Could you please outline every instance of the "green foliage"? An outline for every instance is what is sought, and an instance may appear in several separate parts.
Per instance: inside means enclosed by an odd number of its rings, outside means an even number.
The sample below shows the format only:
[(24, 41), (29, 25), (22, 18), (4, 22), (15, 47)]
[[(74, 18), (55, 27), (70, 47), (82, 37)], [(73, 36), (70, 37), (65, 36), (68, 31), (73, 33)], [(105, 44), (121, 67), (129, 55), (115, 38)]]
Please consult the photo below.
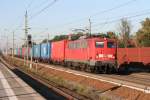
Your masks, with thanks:
[(116, 34), (113, 32), (107, 32), (107, 34), (108, 38), (115, 39), (117, 39), (118, 38)]
[(149, 47), (150, 47), (150, 37), (149, 39), (145, 39), (141, 40), (140, 45), (140, 46)]
[(84, 34), (80, 32), (76, 34), (72, 34), (71, 36), (71, 40), (76, 40), (80, 38), (80, 37), (84, 35)]
[(123, 40), (118, 40), (118, 47), (121, 48), (126, 48), (124, 47), (131, 48), (136, 47), (135, 43), (133, 39), (129, 39), (127, 42), (127, 44), (126, 46)]
[(150, 18), (146, 18), (145, 21), (142, 22), (141, 25), (142, 23), (142, 28), (138, 30), (138, 32), (136, 34), (138, 45), (139, 46), (144, 47), (142, 46), (146, 47), (150, 47)]
[(130, 22), (126, 19), (121, 19), (120, 26), (119, 25), (120, 33), (120, 37), (122, 40), (125, 46), (126, 48), (128, 44), (128, 40), (130, 39), (131, 25)]
[[(81, 32), (76, 33), (78, 34), (71, 34), (70, 36), (68, 35), (58, 35), (54, 37), (51, 41), (58, 41), (66, 39), (75, 40), (79, 39), (80, 37), (85, 36), (88, 38), (94, 37), (107, 38), (117, 39), (118, 38), (114, 32), (109, 32), (106, 34), (102, 33), (92, 34), (91, 35), (87, 33), (88, 34), (84, 34)], [(42, 43), (48, 41), (46, 39), (42, 41)]]
[(58, 41), (66, 39), (68, 39), (68, 36), (66, 35), (59, 35), (55, 36), (52, 40), (53, 41)]
[(125, 48), (125, 46), (124, 42), (119, 40), (118, 43), (118, 47), (121, 48)]
[(49, 40), (48, 39), (44, 39), (41, 43), (47, 43)]
[[(70, 38), (69, 37), (68, 35), (59, 35), (55, 36), (52, 40), (53, 41), (58, 41), (66, 39)], [(79, 33), (75, 34), (71, 34), (71, 40), (76, 40), (80, 38), (82, 35), (83, 37), (83, 33)]]
[(91, 37), (97, 37), (104, 38), (108, 38), (108, 35), (103, 33), (100, 33), (96, 34), (92, 34)]

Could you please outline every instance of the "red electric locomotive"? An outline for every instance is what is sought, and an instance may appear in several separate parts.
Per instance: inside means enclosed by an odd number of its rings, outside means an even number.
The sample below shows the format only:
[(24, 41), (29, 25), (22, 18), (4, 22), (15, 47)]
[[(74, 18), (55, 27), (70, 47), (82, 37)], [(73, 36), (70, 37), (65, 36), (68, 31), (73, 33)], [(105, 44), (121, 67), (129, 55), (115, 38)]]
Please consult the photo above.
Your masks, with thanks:
[(84, 70), (92, 72), (96, 72), (111, 73), (112, 71), (117, 69), (116, 52), (116, 44), (115, 40), (111, 39), (103, 38), (88, 38), (86, 39), (81, 39), (72, 41), (68, 41), (66, 44), (65, 49), (65, 63), (73, 68)]

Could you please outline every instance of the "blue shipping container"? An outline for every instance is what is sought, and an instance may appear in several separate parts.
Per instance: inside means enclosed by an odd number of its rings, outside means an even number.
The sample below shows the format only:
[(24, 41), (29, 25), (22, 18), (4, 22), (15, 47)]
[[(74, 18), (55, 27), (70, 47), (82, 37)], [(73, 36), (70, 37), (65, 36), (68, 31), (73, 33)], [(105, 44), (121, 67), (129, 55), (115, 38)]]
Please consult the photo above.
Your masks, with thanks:
[(22, 48), (19, 48), (19, 56), (22, 57)]
[(40, 47), (41, 49), (40, 44), (36, 44), (38, 45), (34, 45), (33, 48), (33, 58), (38, 59), (40, 59), (41, 55)]
[(18, 48), (16, 48), (16, 49), (15, 53), (16, 51), (15, 56), (18, 56)]
[(44, 60), (50, 59), (51, 55), (51, 43), (49, 42), (50, 43), (45, 43), (41, 44), (41, 59)]

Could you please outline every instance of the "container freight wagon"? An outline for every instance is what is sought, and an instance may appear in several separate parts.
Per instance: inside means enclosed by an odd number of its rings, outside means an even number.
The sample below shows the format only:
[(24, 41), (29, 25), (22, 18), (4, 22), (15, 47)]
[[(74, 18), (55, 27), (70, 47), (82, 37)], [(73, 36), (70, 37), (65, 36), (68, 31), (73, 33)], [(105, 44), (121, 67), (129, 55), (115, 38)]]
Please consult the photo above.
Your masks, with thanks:
[(150, 48), (148, 47), (143, 47), (141, 48), (118, 48), (117, 51), (117, 57), (118, 65), (122, 71), (127, 70), (128, 70), (128, 68), (132, 67), (137, 68), (141, 67), (150, 69)]
[(23, 59), (26, 55), (26, 48), (24, 46), (22, 49), (22, 57)]
[(88, 39), (83, 39), (72, 41), (68, 41), (66, 46), (65, 55), (65, 63), (66, 61), (67, 65), (72, 66), (79, 69), (86, 70), (92, 72), (101, 72), (101, 71), (105, 73), (110, 72), (113, 70), (116, 70), (116, 44), (114, 40), (102, 38), (92, 38)]
[(28, 48), (28, 52), (29, 60), (31, 58), (31, 54), (32, 48), (30, 47)]
[(47, 43), (42, 43), (41, 46), (41, 60), (44, 62), (50, 62), (51, 56), (51, 43), (49, 42)]
[(14, 52), (14, 56), (18, 55), (16, 54), (17, 52), (15, 47)]
[(67, 42), (67, 40), (61, 40), (63, 41), (52, 42), (51, 45), (51, 59), (53, 63), (64, 63), (65, 55), (65, 46)]
[(21, 57), (20, 52), (21, 52), (19, 47), (18, 49), (17, 47), (17, 57)]
[(22, 58), (22, 48), (18, 48), (18, 57)]
[(35, 45), (33, 45), (33, 49), (32, 47), (33, 51), (33, 59), (38, 60), (40, 61), (41, 53), (41, 45), (39, 44)]
[(30, 48), (29, 53), (29, 57), (31, 60), (31, 55), (34, 60), (34, 47), (32, 47), (33, 48)]
[[(28, 56), (30, 59), (30, 53), (31, 47), (29, 47), (28, 50)], [(25, 56), (27, 56), (26, 54)], [(26, 50), (26, 52), (27, 52), (27, 51)]]
[(20, 57), (23, 58), (22, 53), (22, 48), (20, 48)]
[(30, 57), (30, 49), (32, 48), (29, 47), (27, 52), (27, 47), (23, 47), (22, 50), (22, 57), (27, 57), (27, 53), (28, 53), (28, 57)]
[(18, 57), (18, 48), (16, 48), (15, 51), (15, 56)]
[(20, 57), (20, 48), (18, 48), (18, 51), (17, 56)]

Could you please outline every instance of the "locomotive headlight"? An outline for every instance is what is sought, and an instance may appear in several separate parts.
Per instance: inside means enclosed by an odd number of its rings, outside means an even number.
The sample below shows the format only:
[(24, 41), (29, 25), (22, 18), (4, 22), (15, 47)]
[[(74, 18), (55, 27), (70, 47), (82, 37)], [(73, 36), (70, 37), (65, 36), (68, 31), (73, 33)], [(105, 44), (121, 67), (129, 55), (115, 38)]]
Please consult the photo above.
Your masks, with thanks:
[(99, 58), (103, 58), (104, 56), (104, 54), (99, 54)]
[(104, 56), (104, 54), (96, 54), (96, 58), (103, 58)]

